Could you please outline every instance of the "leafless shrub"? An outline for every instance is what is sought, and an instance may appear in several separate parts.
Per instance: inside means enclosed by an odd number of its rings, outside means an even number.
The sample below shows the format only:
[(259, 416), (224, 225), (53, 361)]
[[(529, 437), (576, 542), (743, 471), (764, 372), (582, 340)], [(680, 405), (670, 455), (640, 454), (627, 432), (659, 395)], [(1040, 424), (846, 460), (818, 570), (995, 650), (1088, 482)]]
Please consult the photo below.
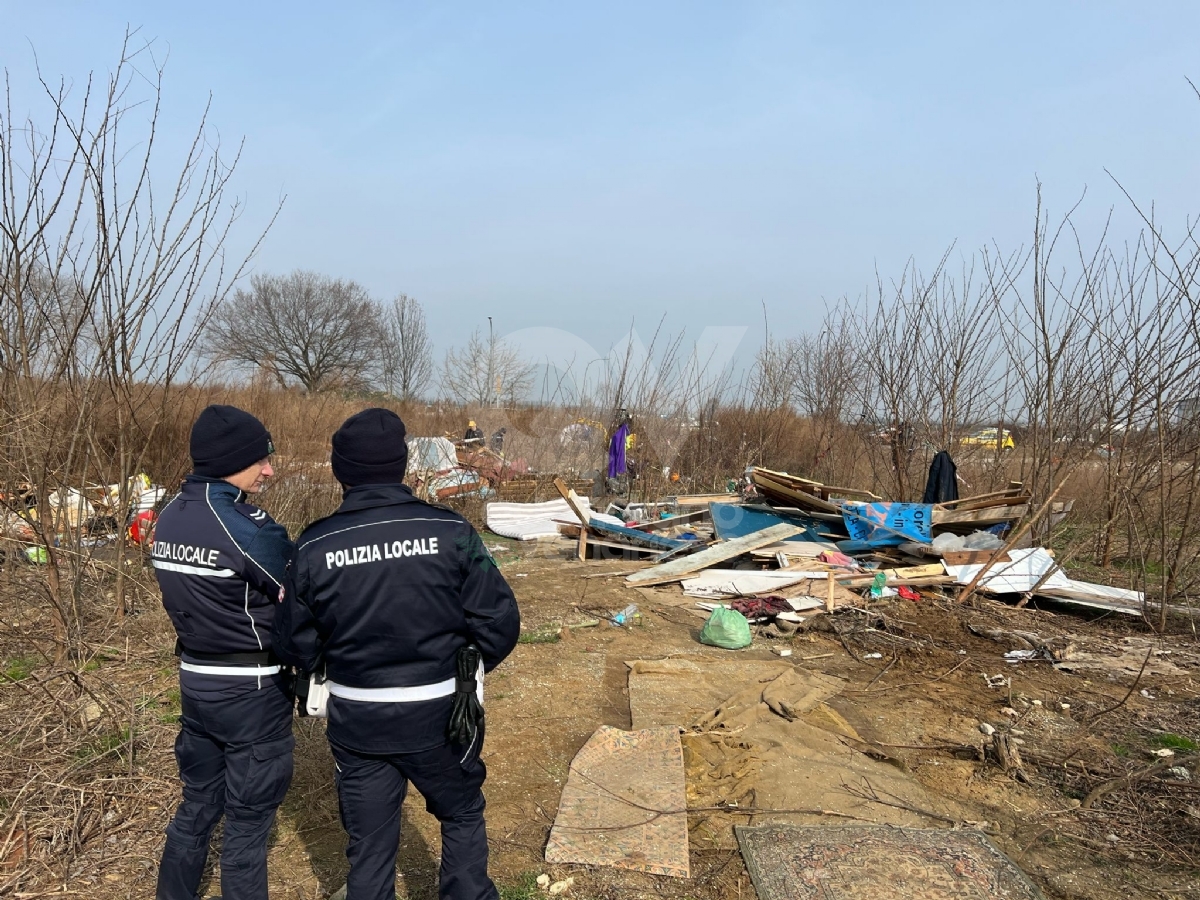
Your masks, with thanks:
[[(115, 70), (106, 78), (89, 77), (78, 91), (41, 75), (43, 117), (14, 120), (11, 88), (0, 121), (0, 290), (5, 328), (0, 349), (0, 422), (7, 439), (0, 453), (0, 481), (11, 516), (9, 528), (38, 549), (47, 561), (39, 585), (53, 624), (56, 657), (61, 660), (78, 641), (85, 568), (97, 564), (88, 497), (95, 497), (95, 484), (119, 484), (110, 513), (119, 525), (131, 507), (130, 477), (142, 468), (161, 428), (178, 414), (172, 400), (177, 385), (194, 377), (193, 353), (200, 328), (243, 269), (225, 259), (224, 242), (240, 211), (225, 195), (237, 156), (226, 162), (204, 115), (172, 181), (164, 181), (156, 147), (164, 71), (149, 48), (128, 35)], [(126, 546), (118, 540), (111, 563), (117, 612), (124, 610)]]

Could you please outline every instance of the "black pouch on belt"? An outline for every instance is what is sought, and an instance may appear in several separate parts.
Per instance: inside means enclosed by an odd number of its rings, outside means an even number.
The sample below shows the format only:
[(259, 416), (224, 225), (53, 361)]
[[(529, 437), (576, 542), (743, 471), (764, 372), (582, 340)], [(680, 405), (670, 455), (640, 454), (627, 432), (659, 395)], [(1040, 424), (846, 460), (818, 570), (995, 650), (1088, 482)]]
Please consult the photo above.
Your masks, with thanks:
[(447, 728), (447, 738), (452, 744), (466, 745), (473, 742), (479, 727), (484, 721), (484, 711), (477, 694), (477, 680), (481, 659), (481, 651), (475, 644), (468, 644), (458, 651), (456, 663), (456, 683), (453, 707)]

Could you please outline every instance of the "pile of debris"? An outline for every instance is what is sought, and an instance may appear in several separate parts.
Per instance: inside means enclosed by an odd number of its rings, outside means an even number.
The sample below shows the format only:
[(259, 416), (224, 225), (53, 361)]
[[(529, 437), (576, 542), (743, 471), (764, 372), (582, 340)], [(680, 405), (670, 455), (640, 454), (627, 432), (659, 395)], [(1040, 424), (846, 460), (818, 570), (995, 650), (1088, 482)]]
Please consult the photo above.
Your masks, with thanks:
[[(88, 484), (82, 489), (63, 487), (48, 492), (43, 496), (33, 485), (21, 485), (10, 493), (0, 493), (0, 535), (19, 544), (31, 544), (38, 540), (53, 538), (56, 542), (70, 535), (87, 544), (101, 543), (120, 533), (135, 543), (141, 542), (151, 529), (156, 510), (166, 496), (165, 489), (155, 484), (143, 473), (126, 480), (124, 484)], [(38, 545), (26, 547), (25, 555), (30, 561), (45, 562), (45, 551)], [(127, 499), (128, 513), (123, 518), (120, 513), (122, 490)]]
[[(829, 485), (757, 466), (747, 472), (758, 496), (727, 494), (669, 497), (656, 504), (611, 504), (603, 515), (559, 479), (555, 483), (561, 497), (543, 511), (538, 537), (565, 535), (576, 538), (578, 559), (618, 559), (651, 563), (626, 575), (631, 588), (681, 583), (686, 594), (703, 599), (708, 610), (732, 599), (772, 598), (796, 611), (896, 596), (918, 601), (922, 593), (1020, 595), (1022, 606), (1034, 597), (1134, 616), (1145, 614), (1144, 593), (1071, 579), (1056, 561), (1053, 551), (1029, 543), (1030, 494), (1018, 482), (1001, 491), (933, 503), (888, 502), (868, 491)], [(503, 517), (520, 518), (523, 504), (490, 504), (489, 525)], [(1070, 500), (1050, 507), (1052, 522), (1071, 510)]]

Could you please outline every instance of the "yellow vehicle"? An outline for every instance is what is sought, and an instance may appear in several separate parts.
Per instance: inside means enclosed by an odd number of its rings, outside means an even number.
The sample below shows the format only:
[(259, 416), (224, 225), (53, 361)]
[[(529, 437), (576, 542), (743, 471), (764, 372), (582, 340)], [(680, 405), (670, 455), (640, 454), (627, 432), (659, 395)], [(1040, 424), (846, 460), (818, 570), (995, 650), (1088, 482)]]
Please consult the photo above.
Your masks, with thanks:
[(1011, 432), (1007, 429), (998, 429), (994, 427), (980, 429), (960, 439), (960, 443), (967, 446), (974, 446), (992, 450), (998, 449), (1007, 451), (1015, 449), (1015, 444)]

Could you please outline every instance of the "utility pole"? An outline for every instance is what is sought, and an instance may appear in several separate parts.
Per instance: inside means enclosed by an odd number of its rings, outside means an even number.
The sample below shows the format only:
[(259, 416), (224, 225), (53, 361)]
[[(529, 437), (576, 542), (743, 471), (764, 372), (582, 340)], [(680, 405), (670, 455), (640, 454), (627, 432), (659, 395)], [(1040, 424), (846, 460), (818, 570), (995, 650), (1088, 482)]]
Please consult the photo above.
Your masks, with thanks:
[(491, 316), (488, 316), (489, 328), (488, 362), (487, 375), (487, 388), (488, 406), (495, 406), (494, 374), (494, 352), (495, 348), (493, 332), (493, 321)]

